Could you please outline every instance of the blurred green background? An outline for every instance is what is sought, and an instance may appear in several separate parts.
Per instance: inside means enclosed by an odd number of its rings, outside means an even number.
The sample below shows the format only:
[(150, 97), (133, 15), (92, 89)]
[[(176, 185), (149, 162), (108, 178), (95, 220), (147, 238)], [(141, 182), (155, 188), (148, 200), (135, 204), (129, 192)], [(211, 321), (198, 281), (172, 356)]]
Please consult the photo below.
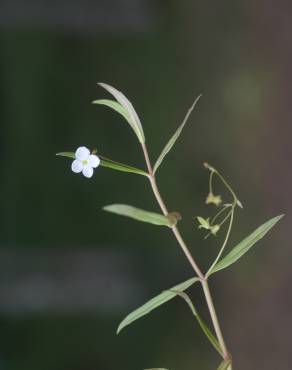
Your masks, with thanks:
[[(217, 275), (211, 283), (227, 342), (233, 355), (235, 369), (291, 369), (291, 256), (289, 231), (291, 202), (291, 63), (292, 59), (291, 32), (292, 4), (283, 0), (276, 3), (269, 1), (160, 1), (138, 0), (36, 2), (31, 0), (25, 2), (4, 0), (1, 5), (0, 24), (1, 57), (0, 68), (1, 171), (0, 194), (1, 207), (0, 262), (0, 370), (106, 370), (123, 369), (132, 370), (161, 367), (172, 370), (215, 369), (219, 359), (201, 333), (184, 303), (176, 299), (128, 328), (117, 337), (114, 332), (120, 320), (129, 312), (160, 291), (192, 276), (192, 272), (168, 230), (102, 213), (102, 206), (111, 203), (126, 203), (151, 210), (158, 210), (148, 183), (142, 178), (98, 168), (91, 181), (70, 171), (70, 160), (53, 156), (58, 151), (73, 151), (82, 144), (113, 159), (144, 168), (143, 157), (135, 136), (117, 114), (104, 107), (91, 105), (91, 101), (109, 96), (96, 83), (100, 81), (108, 83), (123, 91), (133, 103), (142, 121), (151, 157), (155, 159), (197, 95), (203, 95), (181, 137), (159, 171), (158, 182), (169, 209), (182, 212), (181, 230), (204, 269), (216, 252), (216, 239), (205, 241), (191, 218), (197, 215), (208, 216), (212, 209), (203, 205), (207, 192), (208, 174), (201, 164), (207, 160), (221, 170), (233, 185), (245, 207), (238, 212), (230, 246), (269, 218), (284, 212), (287, 217), (240, 263)], [(204, 300), (198, 287), (191, 292), (203, 316), (207, 317)]]

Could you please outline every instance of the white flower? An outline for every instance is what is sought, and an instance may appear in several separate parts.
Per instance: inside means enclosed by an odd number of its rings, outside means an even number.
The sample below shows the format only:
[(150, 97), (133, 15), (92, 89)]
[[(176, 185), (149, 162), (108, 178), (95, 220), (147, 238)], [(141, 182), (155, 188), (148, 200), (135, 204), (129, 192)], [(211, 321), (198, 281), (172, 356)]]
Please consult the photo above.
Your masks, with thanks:
[(94, 154), (90, 154), (90, 152), (88, 148), (84, 147), (80, 147), (76, 150), (75, 154), (75, 158), (76, 158), (72, 163), (71, 168), (74, 173), (78, 173), (82, 172), (85, 177), (90, 178), (92, 177), (93, 173), (93, 169), (98, 167), (100, 163), (100, 158)]

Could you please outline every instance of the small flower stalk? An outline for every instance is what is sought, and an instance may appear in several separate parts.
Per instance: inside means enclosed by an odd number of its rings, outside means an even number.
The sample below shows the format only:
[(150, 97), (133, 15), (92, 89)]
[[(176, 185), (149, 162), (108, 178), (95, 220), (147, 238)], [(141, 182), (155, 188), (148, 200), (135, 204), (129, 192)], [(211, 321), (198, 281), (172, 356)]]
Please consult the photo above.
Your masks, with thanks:
[[(215, 236), (221, 231), (223, 241), (218, 237), (219, 250), (215, 256), (210, 251), (210, 266), (206, 273), (197, 264), (197, 256), (193, 255), (180, 232), (178, 221), (182, 221), (181, 212), (170, 212), (161, 194), (156, 181), (158, 170), (169, 152), (173, 147), (178, 139), (200, 97), (196, 99), (187, 113), (182, 123), (174, 133), (160, 153), (154, 165), (150, 160), (142, 124), (132, 104), (120, 91), (109, 85), (103, 83), (99, 84), (112, 95), (115, 100), (105, 99), (96, 100), (92, 103), (106, 106), (116, 111), (123, 117), (134, 133), (140, 143), (145, 162), (145, 170), (141, 169), (109, 159), (90, 151), (87, 147), (81, 146), (74, 152), (62, 152), (57, 155), (73, 159), (71, 166), (73, 173), (81, 173), (87, 178), (92, 178), (95, 168), (102, 166), (110, 169), (143, 176), (147, 180), (159, 207), (159, 212), (146, 210), (129, 205), (121, 204), (112, 204), (102, 208), (106, 211), (135, 220), (158, 226), (167, 227), (174, 237), (193, 270), (192, 276), (187, 280), (167, 289), (143, 304), (124, 318), (118, 328), (117, 333), (147, 314), (176, 297), (184, 299), (203, 333), (217, 352), (221, 359), (216, 370), (232, 370), (232, 359), (226, 343), (209, 286), (209, 277), (234, 264), (254, 246), (284, 215), (279, 215), (268, 220), (234, 246), (229, 247), (229, 240), (236, 212), (242, 205), (230, 184), (216, 168), (207, 163), (203, 164), (209, 172), (209, 191), (205, 203), (209, 205), (215, 205), (219, 211), (212, 217), (197, 217), (198, 228), (206, 231)], [(203, 321), (190, 296), (185, 291), (194, 284), (200, 284), (205, 297), (206, 304), (212, 324), (212, 329)], [(230, 199), (227, 203), (223, 204), (222, 197), (213, 191), (213, 182), (215, 178), (224, 186)], [(201, 252), (199, 247), (191, 248), (197, 253)]]

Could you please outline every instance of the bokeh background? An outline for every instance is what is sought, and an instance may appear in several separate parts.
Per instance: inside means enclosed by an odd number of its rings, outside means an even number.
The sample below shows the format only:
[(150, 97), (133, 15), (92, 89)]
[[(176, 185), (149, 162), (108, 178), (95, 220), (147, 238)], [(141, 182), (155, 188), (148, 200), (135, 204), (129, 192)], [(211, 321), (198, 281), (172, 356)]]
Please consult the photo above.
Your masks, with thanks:
[[(126, 203), (158, 211), (148, 183), (142, 178), (99, 167), (91, 181), (70, 172), (70, 160), (55, 157), (55, 153), (85, 145), (110, 158), (144, 168), (141, 150), (134, 135), (117, 114), (104, 107), (91, 105), (92, 100), (109, 96), (96, 83), (101, 80), (119, 88), (130, 98), (142, 120), (152, 159), (156, 157), (183, 117), (195, 96), (203, 95), (179, 141), (160, 169), (158, 181), (169, 208), (182, 212), (181, 230), (204, 269), (216, 252), (216, 239), (205, 241), (191, 218), (197, 215), (207, 216), (215, 210), (204, 205), (207, 188), (208, 174), (201, 164), (206, 160), (221, 169), (237, 191), (245, 208), (238, 213), (229, 247), (266, 220), (280, 213), (286, 213), (285, 219), (238, 264), (217, 275), (211, 283), (228, 345), (233, 354), (235, 369), (291, 369), (291, 329), (292, 319), (290, 226), (291, 222), (291, 119), (292, 5), (290, 1), (230, 1), (78, 0), (70, 1), (2, 0), (0, 6), (0, 119), (1, 123), (0, 152), (1, 173), (0, 190), (0, 370), (132, 370), (161, 367), (173, 370), (214, 369), (219, 362), (184, 303), (177, 298), (116, 336), (115, 331), (120, 320), (129, 312), (157, 293), (192, 276), (192, 271), (168, 230), (102, 213), (102, 206), (111, 203)], [(203, 316), (207, 315), (200, 289), (194, 287), (190, 291)]]

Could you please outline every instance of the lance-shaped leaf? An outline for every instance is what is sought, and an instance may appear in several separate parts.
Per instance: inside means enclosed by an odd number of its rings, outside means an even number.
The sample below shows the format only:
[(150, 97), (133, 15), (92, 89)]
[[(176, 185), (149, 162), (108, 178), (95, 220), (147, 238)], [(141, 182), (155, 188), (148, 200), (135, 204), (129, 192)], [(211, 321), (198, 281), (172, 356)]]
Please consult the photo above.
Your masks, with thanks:
[[(133, 173), (145, 176), (148, 176), (147, 172), (144, 171), (140, 169), (130, 166), (129, 165), (114, 161), (105, 157), (98, 155), (101, 161), (100, 164), (101, 166), (113, 169), (119, 171), (124, 172)], [(75, 153), (73, 152), (61, 152), (56, 154), (56, 155), (70, 158), (75, 159)]]
[(92, 102), (92, 104), (95, 104), (104, 105), (111, 108), (120, 114), (129, 122), (130, 118), (130, 117), (125, 108), (119, 103), (113, 100), (105, 99), (100, 99)]
[(58, 156), (61, 156), (69, 158), (75, 159), (76, 157), (74, 152), (60, 152), (55, 154)]
[(280, 215), (273, 218), (268, 221), (259, 227), (252, 233), (244, 239), (237, 245), (221, 260), (206, 274), (209, 276), (218, 271), (226, 268), (237, 261), (239, 259), (258, 241), (265, 236), (268, 231), (285, 215)]
[(171, 291), (173, 290), (177, 292), (181, 292), (185, 290), (199, 280), (198, 278), (194, 277), (186, 281), (175, 286), (169, 290), (164, 291), (141, 306), (128, 315), (120, 324), (117, 330), (117, 334), (119, 334), (121, 330), (135, 321), (144, 316), (165, 303), (174, 298), (178, 294)]
[(132, 218), (139, 221), (150, 223), (155, 225), (166, 226), (171, 227), (176, 224), (177, 220), (173, 217), (168, 217), (161, 214), (156, 213), (147, 211), (131, 206), (123, 204), (114, 204), (103, 207), (104, 210), (110, 212), (120, 215)]
[(153, 368), (149, 369), (143, 369), (146, 370), (167, 370), (169, 369), (161, 368)]
[(231, 362), (230, 360), (224, 360), (219, 366), (217, 370), (228, 370), (230, 368)]
[(219, 354), (222, 356), (222, 351), (220, 345), (218, 341), (202, 318), (199, 316), (198, 312), (195, 307), (190, 298), (185, 292), (177, 291), (175, 289), (171, 289), (171, 291), (185, 300), (194, 316), (197, 320), (199, 325), (206, 336), (210, 342)]
[(162, 151), (155, 164), (153, 170), (154, 174), (156, 172), (158, 168), (161, 164), (164, 159), (164, 158), (171, 149), (180, 135), (190, 115), (196, 104), (201, 96), (202, 95), (199, 95), (194, 102), (188, 111), (182, 123), (168, 142)]
[(102, 156), (98, 156), (101, 160), (101, 166), (124, 172), (126, 172), (133, 173), (145, 176), (148, 176), (148, 173), (140, 169), (118, 162), (112, 160)]
[(109, 100), (97, 100), (92, 103), (99, 104), (103, 104), (108, 106), (112, 108), (121, 114), (127, 121), (134, 131), (141, 144), (145, 142), (145, 138), (141, 122), (133, 106), (129, 100), (119, 91), (113, 87), (107, 84), (103, 83), (99, 83), (99, 85), (106, 89), (109, 93), (113, 95), (119, 104), (114, 104), (114, 102)]

